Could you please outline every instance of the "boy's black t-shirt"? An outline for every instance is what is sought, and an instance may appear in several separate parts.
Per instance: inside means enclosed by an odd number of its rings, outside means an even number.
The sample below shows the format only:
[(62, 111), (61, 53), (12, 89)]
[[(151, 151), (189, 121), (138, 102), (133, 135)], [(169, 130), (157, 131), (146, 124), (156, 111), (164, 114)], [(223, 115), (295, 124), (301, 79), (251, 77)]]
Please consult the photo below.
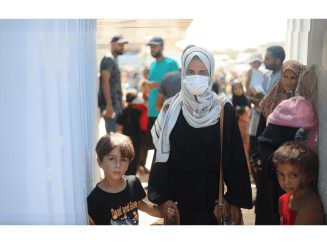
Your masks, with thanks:
[(132, 175), (129, 176), (124, 176), (126, 179), (126, 188), (120, 192), (116, 193), (110, 193), (105, 191), (98, 187), (99, 182), (87, 198), (88, 212), (89, 215), (93, 220), (96, 225), (138, 225), (138, 202), (147, 196), (142, 186), (140, 180), (136, 177)]

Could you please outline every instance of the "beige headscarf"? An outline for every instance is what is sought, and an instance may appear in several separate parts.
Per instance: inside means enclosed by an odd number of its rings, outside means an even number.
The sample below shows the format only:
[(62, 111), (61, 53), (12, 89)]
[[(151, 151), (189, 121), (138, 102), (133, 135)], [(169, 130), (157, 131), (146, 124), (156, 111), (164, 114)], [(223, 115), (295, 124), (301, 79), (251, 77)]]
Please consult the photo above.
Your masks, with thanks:
[(266, 120), (268, 117), (278, 105), (282, 100), (288, 99), (294, 96), (295, 95), (295, 91), (290, 92), (292, 93), (288, 93), (283, 89), (282, 82), (282, 78), (283, 74), (286, 70), (290, 70), (294, 72), (297, 76), (298, 79), (300, 75), (306, 67), (306, 66), (296, 61), (292, 60), (291, 60), (284, 63), (282, 68), (281, 75), (280, 79), (278, 81), (269, 92), (262, 100), (259, 105), (261, 112), (265, 118)]
[[(157, 150), (155, 162), (165, 162), (169, 159), (170, 147), (169, 136), (177, 120), (181, 109), (184, 116), (189, 125), (195, 128), (201, 128), (210, 126), (216, 124), (220, 116), (221, 107), (218, 95), (212, 92), (212, 87), (214, 80), (214, 75), (215, 63), (213, 55), (206, 49), (198, 47), (194, 47), (189, 49), (183, 54), (182, 58), (181, 91), (171, 98), (166, 101), (154, 125), (151, 130), (153, 142)], [(185, 78), (186, 69), (194, 56), (198, 56), (205, 65), (209, 72), (209, 85), (206, 91), (201, 94), (202, 95), (197, 96), (190, 94), (183, 82)], [(228, 100), (225, 100), (225, 104), (227, 102), (232, 103)]]

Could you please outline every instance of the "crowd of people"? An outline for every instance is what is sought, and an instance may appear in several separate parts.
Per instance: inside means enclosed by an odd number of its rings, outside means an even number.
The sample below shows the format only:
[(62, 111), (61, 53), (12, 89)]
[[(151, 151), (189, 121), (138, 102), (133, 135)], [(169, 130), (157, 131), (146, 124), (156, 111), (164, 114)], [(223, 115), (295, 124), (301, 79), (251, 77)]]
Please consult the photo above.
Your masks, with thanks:
[[(222, 223), (221, 203), (217, 204), (219, 194), (223, 194), (224, 211), (229, 224), (243, 224), (241, 208), (252, 209), (255, 205), (255, 225), (291, 225), (295, 224), (320, 225), (327, 223), (322, 203), (317, 192), (318, 158), (317, 70), (315, 66), (308, 67), (294, 60), (285, 62), (285, 50), (279, 46), (268, 47), (263, 58), (259, 52), (253, 52), (249, 60), (249, 69), (242, 78), (236, 71), (228, 81), (221, 69), (216, 73), (215, 60), (211, 52), (204, 48), (193, 45), (187, 46), (182, 53), (181, 68), (174, 60), (164, 56), (164, 40), (158, 36), (153, 38), (147, 43), (155, 60), (149, 69), (144, 69), (142, 78), (139, 83), (140, 95), (136, 89), (127, 90), (123, 103), (120, 70), (116, 58), (124, 52), (124, 45), (128, 43), (122, 36), (114, 36), (111, 41), (111, 53), (103, 58), (100, 69), (99, 96), (99, 109), (104, 118), (107, 134), (100, 139), (96, 147), (97, 161), (105, 176), (96, 186), (87, 199), (90, 224), (138, 224), (138, 209), (156, 217), (175, 220), (180, 225), (216, 225)], [(148, 190), (148, 202), (144, 201), (146, 194), (136, 174), (149, 173)], [(150, 171), (145, 166), (147, 152), (151, 149), (155, 150)], [(257, 193), (256, 198), (252, 200), (251, 182), (256, 185)], [(223, 180), (227, 188), (224, 192), (219, 186), (219, 180)], [(268, 72), (264, 74), (260, 69), (263, 62)]]

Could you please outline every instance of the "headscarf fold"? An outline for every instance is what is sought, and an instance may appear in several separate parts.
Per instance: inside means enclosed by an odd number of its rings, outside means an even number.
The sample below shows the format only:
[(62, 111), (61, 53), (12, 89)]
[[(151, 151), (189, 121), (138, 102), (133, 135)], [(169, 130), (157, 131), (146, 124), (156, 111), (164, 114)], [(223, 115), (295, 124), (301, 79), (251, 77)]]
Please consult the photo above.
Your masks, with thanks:
[(278, 105), (282, 100), (288, 99), (294, 96), (295, 94), (295, 90), (289, 93), (284, 90), (282, 86), (282, 80), (283, 74), (286, 70), (290, 70), (294, 72), (298, 79), (303, 70), (307, 67), (296, 61), (292, 60), (291, 60), (284, 63), (282, 69), (280, 78), (278, 81), (271, 90), (263, 99), (260, 103), (259, 106), (264, 117), (265, 117), (266, 120), (268, 117)]
[[(201, 128), (210, 126), (216, 124), (219, 120), (221, 108), (219, 96), (211, 91), (214, 80), (215, 61), (213, 55), (206, 49), (198, 47), (194, 47), (187, 50), (182, 56), (181, 91), (171, 98), (166, 101), (157, 118), (151, 131), (153, 142), (157, 150), (155, 162), (165, 162), (169, 159), (170, 147), (169, 136), (177, 120), (181, 109), (184, 117), (189, 125), (195, 128)], [(186, 86), (183, 82), (188, 65), (194, 56), (198, 56), (202, 61), (208, 70), (209, 72), (209, 84), (207, 90), (199, 96), (197, 96), (190, 94)]]
[(318, 112), (318, 72), (314, 64), (310, 67), (307, 67), (301, 74), (298, 80), (298, 85), (295, 91), (295, 96), (299, 96), (303, 97), (310, 102), (312, 106), (315, 113), (316, 115)]

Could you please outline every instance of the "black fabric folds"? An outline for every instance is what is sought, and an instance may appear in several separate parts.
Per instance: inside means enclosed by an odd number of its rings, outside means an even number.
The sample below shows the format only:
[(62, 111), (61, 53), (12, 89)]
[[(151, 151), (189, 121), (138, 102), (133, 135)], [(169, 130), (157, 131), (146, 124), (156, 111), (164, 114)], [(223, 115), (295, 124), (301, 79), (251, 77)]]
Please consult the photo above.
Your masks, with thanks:
[[(153, 163), (150, 173), (149, 180), (149, 188), (148, 197), (150, 201), (159, 205), (168, 200), (177, 201), (181, 217), (181, 224), (216, 224), (213, 212), (219, 191), (219, 170), (220, 148), (220, 121), (214, 125), (203, 128), (194, 128), (189, 125), (185, 119), (181, 110), (173, 130), (170, 135), (170, 155), (168, 161), (164, 163)], [(227, 191), (224, 197), (228, 202), (238, 207), (252, 209), (252, 195), (248, 169), (241, 137), (234, 109), (230, 103), (226, 103), (224, 109), (223, 164), (224, 180), (227, 187)]]

